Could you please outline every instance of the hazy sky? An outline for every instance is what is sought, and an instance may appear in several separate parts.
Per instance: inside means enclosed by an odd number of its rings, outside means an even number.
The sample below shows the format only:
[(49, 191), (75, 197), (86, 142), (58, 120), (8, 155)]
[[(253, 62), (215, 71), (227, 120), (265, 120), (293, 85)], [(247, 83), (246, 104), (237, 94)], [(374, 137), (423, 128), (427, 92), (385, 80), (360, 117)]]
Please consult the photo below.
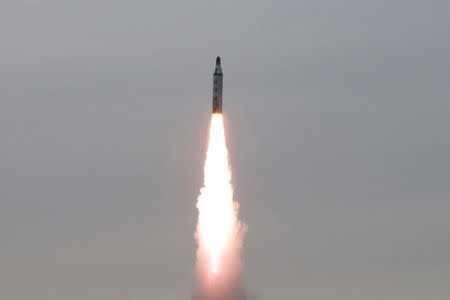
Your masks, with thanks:
[(450, 299), (450, 2), (410, 0), (196, 1), (93, 0), (89, 1), (2, 0), (0, 10), (0, 298), (11, 300), (149, 300), (190, 299), (195, 252), (193, 236), (196, 219), (195, 203), (200, 189), (212, 94), (212, 76), (216, 54), (221, 56), (224, 74), (224, 104), (237, 200), (241, 203), (242, 215), (249, 228), (245, 245), (245, 275), (249, 289), (262, 299), (348, 300), (377, 299), (395, 300)]

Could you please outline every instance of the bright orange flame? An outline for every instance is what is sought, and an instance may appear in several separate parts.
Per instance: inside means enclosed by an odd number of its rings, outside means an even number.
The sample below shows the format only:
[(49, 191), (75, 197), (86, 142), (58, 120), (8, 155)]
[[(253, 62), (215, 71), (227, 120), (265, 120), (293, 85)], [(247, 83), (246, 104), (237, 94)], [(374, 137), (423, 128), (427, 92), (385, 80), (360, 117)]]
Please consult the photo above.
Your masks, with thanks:
[(242, 236), (245, 229), (238, 219), (238, 204), (233, 201), (233, 189), (231, 183), (231, 171), (229, 165), (222, 114), (212, 114), (208, 147), (204, 170), (204, 185), (201, 189), (197, 204), (197, 208), (199, 213), (196, 236), (198, 242), (197, 261), (197, 268), (202, 281), (208, 281), (214, 279), (214, 285), (221, 285), (225, 286), (237, 278), (240, 272), (240, 250), (242, 242)]

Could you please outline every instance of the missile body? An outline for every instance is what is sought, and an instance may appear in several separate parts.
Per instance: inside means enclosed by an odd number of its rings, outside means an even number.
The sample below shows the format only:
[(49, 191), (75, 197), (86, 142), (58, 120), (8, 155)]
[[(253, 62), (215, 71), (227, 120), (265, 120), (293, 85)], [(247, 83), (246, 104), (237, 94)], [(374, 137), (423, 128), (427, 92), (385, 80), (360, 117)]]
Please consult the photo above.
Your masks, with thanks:
[(213, 76), (213, 98), (212, 113), (216, 113), (221, 114), (222, 112), (222, 100), (223, 80), (223, 76), (221, 66), (221, 62), (220, 57), (217, 57), (216, 60), (215, 70)]

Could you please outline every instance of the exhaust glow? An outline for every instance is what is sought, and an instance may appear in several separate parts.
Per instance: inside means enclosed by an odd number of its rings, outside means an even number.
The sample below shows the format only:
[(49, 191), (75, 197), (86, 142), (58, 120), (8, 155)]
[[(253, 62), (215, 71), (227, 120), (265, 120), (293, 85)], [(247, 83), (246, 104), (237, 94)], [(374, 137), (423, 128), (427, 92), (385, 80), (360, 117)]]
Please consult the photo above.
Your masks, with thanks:
[(204, 168), (204, 184), (200, 191), (197, 204), (198, 214), (197, 230), (195, 236), (198, 244), (196, 269), (199, 292), (203, 298), (212, 298), (230, 292), (239, 280), (241, 269), (240, 253), (245, 227), (238, 219), (239, 204), (233, 200), (233, 189), (231, 183), (231, 170), (229, 165), (222, 114), (217, 113), (212, 115), (207, 153)]

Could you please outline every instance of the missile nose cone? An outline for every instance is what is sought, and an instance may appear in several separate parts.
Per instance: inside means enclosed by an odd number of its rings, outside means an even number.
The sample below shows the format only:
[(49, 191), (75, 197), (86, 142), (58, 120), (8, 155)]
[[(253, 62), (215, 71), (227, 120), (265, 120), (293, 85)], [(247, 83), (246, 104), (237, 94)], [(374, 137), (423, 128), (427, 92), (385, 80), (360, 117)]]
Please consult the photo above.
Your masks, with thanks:
[(221, 60), (219, 56), (216, 58), (216, 65), (220, 65), (219, 66), (221, 65)]

